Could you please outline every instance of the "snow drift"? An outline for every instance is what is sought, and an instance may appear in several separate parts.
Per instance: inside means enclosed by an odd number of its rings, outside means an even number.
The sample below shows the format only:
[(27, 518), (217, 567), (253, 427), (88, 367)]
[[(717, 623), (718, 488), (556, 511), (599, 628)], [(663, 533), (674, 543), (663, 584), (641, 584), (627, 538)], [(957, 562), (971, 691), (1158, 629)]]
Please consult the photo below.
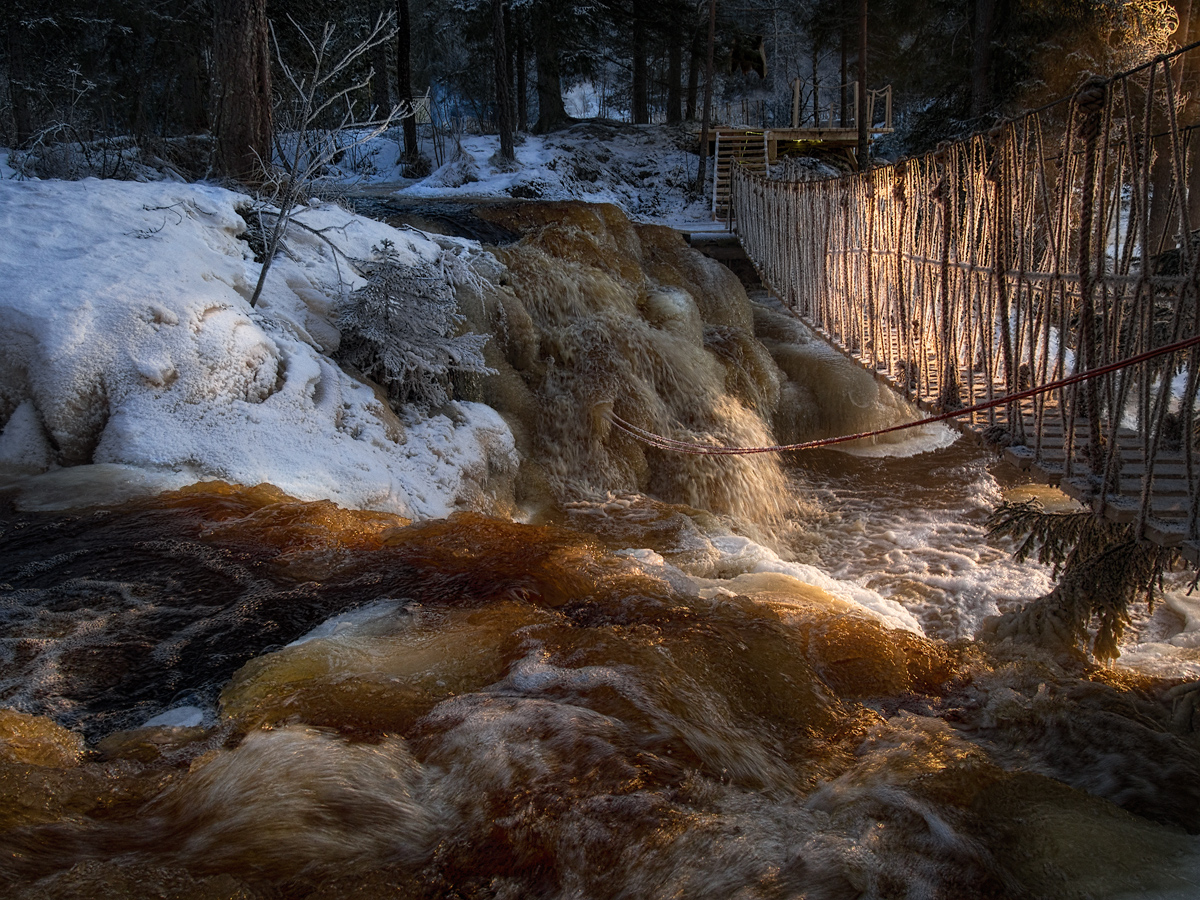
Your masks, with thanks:
[(439, 414), (401, 422), (368, 384), (347, 374), (330, 358), (340, 340), (335, 313), (349, 290), (364, 283), (346, 263), (389, 241), (399, 260), (428, 265), (447, 250), (423, 235), (355, 216), (336, 206), (315, 204), (301, 212), (256, 309), (247, 304), (260, 267), (242, 236), (250, 198), (212, 186), (89, 181), (1, 182), (0, 192), (0, 439), (0, 476), (10, 478), (88, 464), (129, 466), (155, 486), (166, 487), (212, 478), (248, 484), (269, 482), (302, 499), (329, 498), (345, 506), (385, 510), (416, 517), (447, 515), (457, 505), (481, 503), (485, 482), (517, 465), (511, 434), (499, 416), (483, 404), (451, 404)]

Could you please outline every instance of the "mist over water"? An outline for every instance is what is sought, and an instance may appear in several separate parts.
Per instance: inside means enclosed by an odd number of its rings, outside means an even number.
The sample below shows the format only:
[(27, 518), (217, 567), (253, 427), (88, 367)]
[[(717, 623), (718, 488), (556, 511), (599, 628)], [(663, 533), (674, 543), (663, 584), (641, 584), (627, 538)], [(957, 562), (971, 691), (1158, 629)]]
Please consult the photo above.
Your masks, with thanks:
[[(522, 455), (518, 473), (495, 473), (487, 509), (415, 524), (395, 516), (298, 501), (273, 488), (208, 483), (111, 508), (37, 513), (0, 502), (0, 785), (0, 884), (11, 897), (818, 898), (1196, 897), (1200, 885), (1200, 741), (1168, 691), (1178, 682), (1125, 669), (1071, 665), (1019, 648), (987, 648), (969, 640), (985, 616), (1046, 593), (1050, 576), (986, 539), (983, 519), (1001, 496), (1025, 489), (983, 450), (939, 428), (845, 451), (741, 457), (677, 456), (642, 446), (610, 426), (606, 411), (673, 439), (753, 446), (855, 432), (905, 421), (913, 412), (768, 302), (752, 302), (733, 276), (664, 229), (629, 224), (614, 208), (556, 204), (490, 208), (485, 214), (523, 239), (474, 262), (493, 287), (462, 306), (477, 330), (493, 331), (490, 380), (467, 386), (506, 417)], [(1168, 643), (1184, 624), (1157, 623), (1154, 635)]]

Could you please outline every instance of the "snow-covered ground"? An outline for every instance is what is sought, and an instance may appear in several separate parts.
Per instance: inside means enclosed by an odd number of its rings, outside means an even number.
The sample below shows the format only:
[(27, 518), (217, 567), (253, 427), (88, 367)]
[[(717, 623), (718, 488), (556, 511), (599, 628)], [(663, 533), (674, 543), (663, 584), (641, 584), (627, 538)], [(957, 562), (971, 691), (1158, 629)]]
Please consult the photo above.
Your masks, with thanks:
[[(345, 263), (391, 240), (404, 259), (432, 259), (443, 249), (411, 228), (401, 231), (316, 200), (297, 219), (324, 236), (293, 227), (256, 308), (248, 304), (260, 269), (244, 236), (252, 198), (210, 185), (180, 183), (172, 171), (142, 173), (151, 181), (24, 179), (0, 148), (0, 430), (0, 487), (26, 504), (75, 502), (125, 496), (207, 479), (274, 484), (294, 496), (421, 517), (444, 515), (478, 492), (486, 473), (507, 472), (517, 465), (511, 433), (496, 412), (479, 404), (457, 403), (443, 415), (396, 417), (371, 387), (348, 374), (331, 357), (338, 344), (337, 308), (361, 281)], [(342, 155), (320, 180), (341, 190), (360, 183), (415, 198), (464, 199), (486, 197), (573, 199), (615, 203), (637, 220), (667, 222), (706, 221), (708, 205), (688, 191), (696, 170), (695, 137), (680, 129), (583, 122), (550, 136), (519, 135), (516, 166), (499, 161), (496, 136), (465, 135), (444, 143), (445, 164), (423, 179), (404, 179), (394, 136), (381, 136)]]
[[(416, 198), (504, 198), (562, 200), (570, 199), (614, 203), (636, 220), (668, 223), (711, 220), (709, 204), (691, 191), (698, 165), (695, 135), (682, 128), (585, 121), (551, 135), (518, 135), (515, 166), (498, 158), (499, 141), (496, 135), (466, 135), (445, 145), (445, 163), (423, 179), (404, 179), (398, 144), (392, 136), (380, 136), (345, 154), (327, 173), (326, 180), (346, 184), (397, 184), (397, 195)], [(428, 139), (421, 147), (430, 160), (436, 158)]]
[(402, 260), (432, 259), (444, 250), (432, 240), (320, 203), (299, 212), (298, 220), (324, 237), (293, 227), (257, 307), (248, 305), (260, 268), (242, 235), (251, 198), (213, 186), (169, 183), (26, 181), (0, 181), (0, 470), (0, 478), (10, 483), (39, 472), (51, 483), (71, 467), (100, 464), (107, 483), (142, 490), (216, 478), (250, 485), (269, 481), (294, 496), (421, 517), (445, 515), (487, 475), (517, 465), (511, 435), (501, 418), (486, 405), (462, 403), (440, 414), (401, 423), (368, 386), (345, 373), (330, 357), (339, 339), (334, 316), (348, 289), (363, 283), (329, 244), (351, 258), (368, 258), (373, 248), (390, 239)]

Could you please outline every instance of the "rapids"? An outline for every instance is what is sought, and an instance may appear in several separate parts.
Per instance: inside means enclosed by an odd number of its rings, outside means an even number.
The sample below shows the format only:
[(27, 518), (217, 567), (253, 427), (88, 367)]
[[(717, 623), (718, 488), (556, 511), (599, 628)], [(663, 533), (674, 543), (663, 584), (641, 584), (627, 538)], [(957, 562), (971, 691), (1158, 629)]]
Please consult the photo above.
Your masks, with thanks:
[[(663, 435), (744, 445), (796, 440), (896, 422), (911, 412), (773, 305), (660, 227), (632, 225), (611, 206), (491, 206), (479, 214), (519, 239), (471, 262), (485, 290), (463, 290), (459, 301), (473, 328), (490, 332), (488, 379), (455, 386), (461, 397), (491, 403), (511, 426), (523, 461), (449, 519), (418, 521), (291, 498), (274, 487), (209, 483), (108, 505), (38, 504), (34, 482), (0, 493), (0, 876), (6, 896), (225, 898), (988, 898), (1197, 897), (1200, 888), (1200, 742), (1173, 678), (1121, 666), (1098, 667), (970, 640), (984, 618), (1047, 592), (1049, 575), (987, 539), (983, 519), (997, 500), (1032, 490), (982, 450), (940, 428), (889, 443), (792, 457), (682, 458), (641, 446), (610, 427), (607, 410)], [(1144, 620), (1130, 650), (1168, 644), (1186, 632), (1180, 598)]]

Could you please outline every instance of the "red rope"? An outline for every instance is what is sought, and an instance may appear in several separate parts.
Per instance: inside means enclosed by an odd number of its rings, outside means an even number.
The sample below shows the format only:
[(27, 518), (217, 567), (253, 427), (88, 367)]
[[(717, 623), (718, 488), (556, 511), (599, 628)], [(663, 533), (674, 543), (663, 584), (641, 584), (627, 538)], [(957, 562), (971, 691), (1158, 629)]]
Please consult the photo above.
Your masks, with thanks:
[(617, 428), (641, 442), (660, 449), (696, 455), (744, 455), (762, 453), (807, 450), (868, 438), (944, 421), (994, 407), (1023, 400), (1047, 392), (1108, 374), (1168, 354), (1200, 345), (1200, 334), (1142, 353), (1136, 356), (1017, 393), (1007, 395), (968, 407), (915, 421), (866, 432), (793, 444), (759, 447), (733, 447), (717, 445), (688, 443), (661, 436), (632, 424), (611, 412), (607, 416)]

